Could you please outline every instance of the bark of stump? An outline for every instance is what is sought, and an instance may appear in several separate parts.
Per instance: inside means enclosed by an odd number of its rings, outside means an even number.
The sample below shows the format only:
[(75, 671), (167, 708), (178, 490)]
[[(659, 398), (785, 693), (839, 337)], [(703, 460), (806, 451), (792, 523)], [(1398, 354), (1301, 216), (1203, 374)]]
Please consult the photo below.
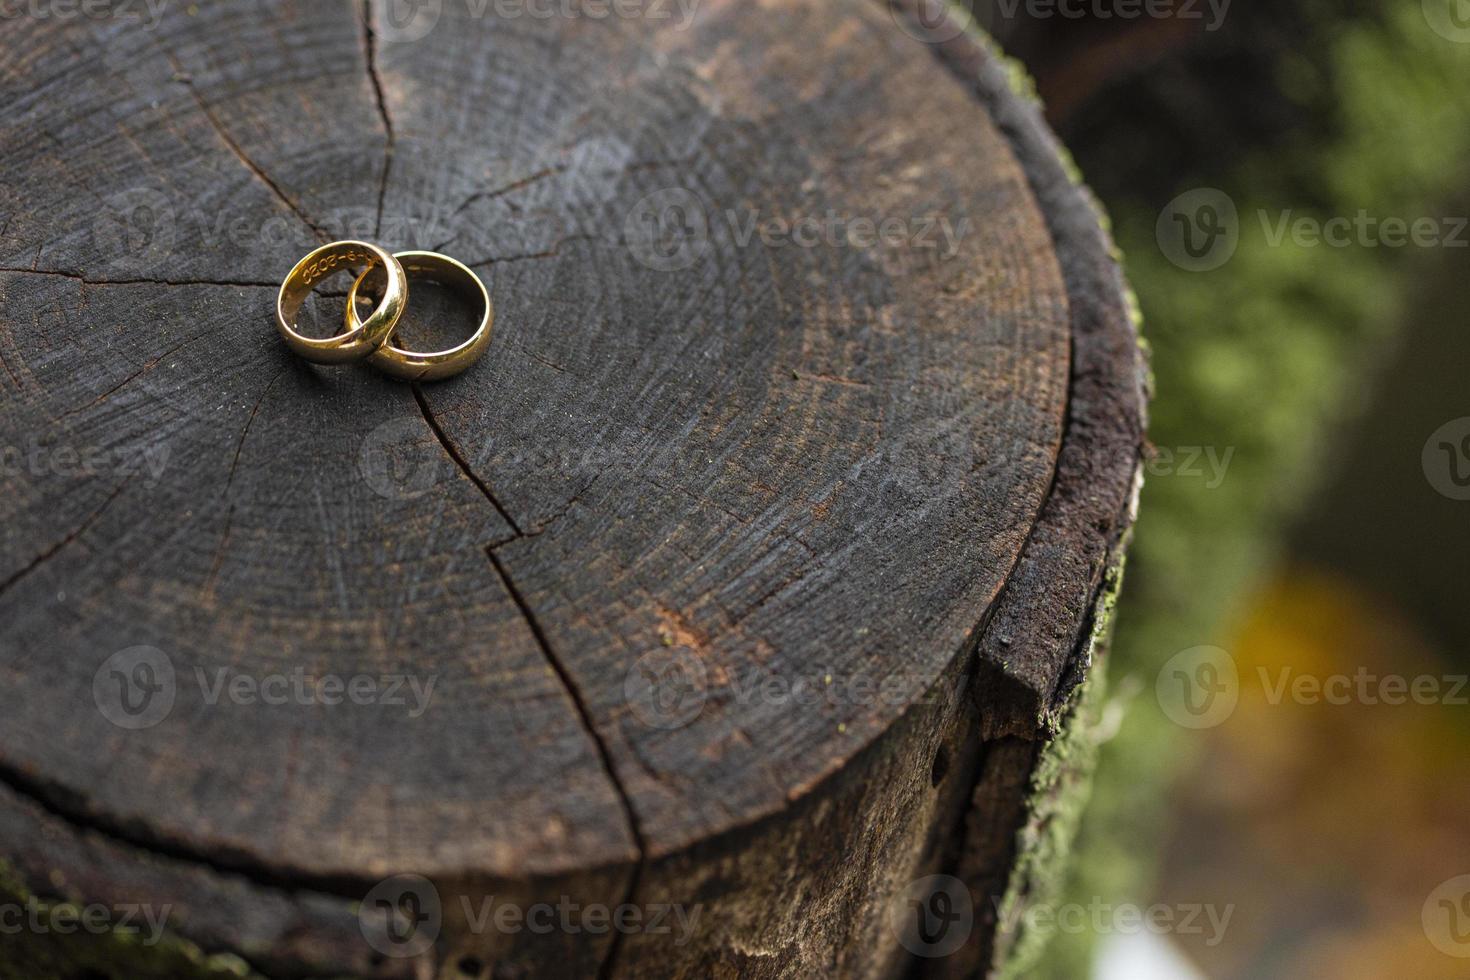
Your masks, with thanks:
[[(923, 972), (983, 972), (999, 953), (989, 898), (1026, 885), (1018, 835), (1037, 820), (1042, 749), (1086, 673), (1130, 517), (1142, 437), (1143, 375), (1121, 281), (1087, 196), (1070, 181), (1038, 116), (976, 40), (906, 3), (704, 0), (691, 20), (508, 16), (445, 0), (427, 37), (370, 3), (209, 3), (138, 18), (10, 19), (0, 60), (0, 444), (6, 451), (0, 514), (0, 658), (10, 707), (0, 715), (0, 890), (14, 902), (139, 905), (167, 914), (165, 940), (33, 928), (0, 939), (0, 976), (891, 976), (916, 967), (891, 925), (914, 881), (942, 872), (963, 878), (978, 905), (968, 943)], [(350, 236), (449, 251), (485, 275), (498, 309), (497, 335), (482, 365), (453, 382), (410, 388), (357, 369), (318, 370), (290, 356), (270, 328), (275, 287), (292, 262), (316, 242)], [(693, 935), (475, 929), (488, 897), (499, 903), (699, 907)], [(383, 957), (365, 938), (374, 886), (392, 875), (424, 875), (441, 901), (436, 942), (418, 958)], [(389, 700), (324, 705), (319, 687), (268, 705), (213, 688), (220, 679), (293, 676), (408, 677), (436, 685), (422, 714)], [(906, 241), (745, 239), (750, 222), (828, 216), (901, 220)], [(934, 219), (964, 230), (949, 255)]]

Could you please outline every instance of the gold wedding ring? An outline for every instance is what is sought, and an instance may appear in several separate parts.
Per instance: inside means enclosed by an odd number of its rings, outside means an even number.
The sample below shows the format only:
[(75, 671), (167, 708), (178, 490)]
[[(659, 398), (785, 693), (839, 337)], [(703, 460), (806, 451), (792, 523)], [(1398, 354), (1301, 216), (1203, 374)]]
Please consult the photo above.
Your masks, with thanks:
[[(380, 247), (361, 241), (339, 241), (317, 248), (298, 263), (283, 282), (277, 301), (277, 328), (290, 349), (307, 360), (322, 364), (339, 364), (361, 359), (378, 351), (397, 325), (408, 299), (407, 278), (399, 261)], [(308, 338), (295, 330), (297, 316), (306, 299), (323, 279), (340, 270), (365, 267), (363, 276), (378, 268), (385, 270), (386, 283), (380, 300), (366, 321), (351, 317), (346, 332), (326, 339)]]
[[(450, 257), (431, 251), (404, 251), (393, 256), (406, 272), (409, 279), (427, 279), (453, 288), (484, 312), (472, 336), (459, 345), (443, 351), (428, 353), (414, 352), (398, 347), (391, 338), (369, 356), (369, 363), (385, 373), (408, 381), (427, 381), (440, 380), (459, 374), (477, 361), (489, 345), (494, 317), (493, 305), (483, 281), (470, 268)], [(359, 290), (379, 266), (374, 265), (360, 275), (349, 292), (345, 319), (349, 336), (363, 326), (356, 308)]]
[[(374, 244), (348, 240), (321, 246), (297, 263), (283, 283), (277, 299), (277, 329), (291, 350), (308, 360), (323, 364), (337, 364), (364, 359), (385, 373), (409, 381), (432, 381), (455, 376), (479, 360), (489, 343), (495, 312), (484, 283), (468, 266), (437, 252), (407, 251), (392, 255)], [(394, 333), (408, 302), (410, 277), (437, 281), (456, 290), (483, 312), (479, 324), (469, 339), (449, 349), (430, 353), (413, 352), (393, 345)], [(307, 298), (326, 277), (344, 269), (361, 269), (348, 294), (344, 332), (326, 339), (307, 338), (296, 329), (296, 320)], [(374, 276), (372, 294), (377, 298), (371, 314), (364, 321), (356, 306), (368, 278)]]

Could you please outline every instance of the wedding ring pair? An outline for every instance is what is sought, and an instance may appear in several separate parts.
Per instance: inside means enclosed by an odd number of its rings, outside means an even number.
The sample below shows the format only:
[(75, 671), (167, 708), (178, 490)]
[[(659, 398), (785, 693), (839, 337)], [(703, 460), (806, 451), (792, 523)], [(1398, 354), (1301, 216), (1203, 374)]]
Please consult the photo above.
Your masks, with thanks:
[[(455, 376), (476, 362), (489, 344), (494, 315), (489, 295), (481, 279), (466, 265), (437, 252), (409, 251), (393, 254), (363, 241), (339, 241), (316, 248), (294, 267), (283, 282), (277, 301), (277, 329), (291, 350), (306, 359), (321, 364), (340, 364), (364, 359), (384, 373), (408, 381), (433, 381)], [(428, 279), (455, 289), (484, 314), (470, 339), (448, 350), (430, 353), (413, 352), (396, 346), (393, 334), (408, 303), (410, 278)], [(348, 269), (361, 269), (347, 297), (344, 332), (325, 339), (308, 338), (296, 330), (296, 322), (302, 306), (318, 284), (333, 273)], [(360, 292), (371, 277), (383, 280), (381, 295), (370, 315), (363, 319), (357, 309)]]

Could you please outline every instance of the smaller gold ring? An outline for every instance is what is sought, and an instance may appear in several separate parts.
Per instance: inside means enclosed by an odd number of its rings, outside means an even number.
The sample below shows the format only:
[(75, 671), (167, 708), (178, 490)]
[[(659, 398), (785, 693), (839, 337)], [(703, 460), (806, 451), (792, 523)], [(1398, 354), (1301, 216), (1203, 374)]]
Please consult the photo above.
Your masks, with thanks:
[[(348, 240), (320, 246), (298, 262), (283, 282), (277, 303), (277, 329), (291, 350), (306, 359), (320, 364), (338, 364), (362, 359), (379, 349), (395, 328), (407, 303), (408, 295), (407, 278), (400, 263), (385, 250), (365, 242)], [(364, 266), (364, 275), (380, 266), (386, 270), (386, 284), (382, 298), (367, 320), (353, 319), (345, 333), (323, 339), (308, 338), (295, 330), (296, 319), (306, 299), (320, 282), (335, 272)]]
[[(456, 288), (471, 301), (481, 303), (484, 312), (477, 328), (468, 340), (450, 349), (431, 353), (415, 352), (396, 347), (392, 338), (369, 357), (369, 364), (392, 376), (409, 381), (435, 381), (455, 376), (474, 364), (483, 354), (490, 341), (494, 317), (493, 305), (483, 281), (470, 268), (450, 257), (431, 251), (404, 251), (394, 256), (402, 265), (410, 279), (423, 278)], [(374, 269), (367, 269), (353, 284), (347, 300), (346, 321), (350, 333), (360, 322), (356, 306), (359, 289)]]

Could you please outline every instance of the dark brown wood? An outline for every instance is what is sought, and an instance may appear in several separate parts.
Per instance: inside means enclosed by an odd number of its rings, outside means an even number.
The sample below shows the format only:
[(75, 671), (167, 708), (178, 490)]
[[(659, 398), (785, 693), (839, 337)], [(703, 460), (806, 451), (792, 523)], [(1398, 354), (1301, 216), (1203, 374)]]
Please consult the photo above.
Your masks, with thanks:
[[(998, 778), (984, 741), (1044, 738), (1066, 704), (1106, 563), (1125, 531), (1142, 430), (1138, 357), (1104, 236), (1020, 100), (999, 87), (972, 39), (920, 44), (901, 4), (703, 1), (692, 16), (514, 16), (446, 0), (429, 35), (414, 40), (372, 3), (212, 3), (136, 18), (13, 19), (0, 26), (0, 446), (7, 448), (0, 510), (0, 665), (11, 709), (0, 714), (0, 870), (9, 891), (68, 901), (168, 905), (170, 943), (128, 959), (125, 976), (223, 973), (241, 963), (266, 976), (889, 976), (906, 968), (889, 912), (915, 878), (964, 867), (979, 826), (998, 855), (1023, 816), (977, 821), (968, 809)], [(315, 369), (289, 355), (270, 326), (275, 284), (314, 243), (347, 236), (449, 251), (484, 274), (497, 306), (496, 339), (479, 367), (446, 383), (409, 388), (360, 369)], [(465, 917), (493, 900), (699, 909), (687, 942), (651, 930), (538, 934), (481, 928)], [(438, 942), (418, 960), (384, 958), (363, 938), (357, 904), (387, 875), (428, 877), (444, 906)], [(299, 669), (307, 676), (411, 678), (426, 701), (262, 704), (211, 692), (225, 670), (257, 683)], [(173, 667), (172, 710), (147, 728), (119, 727), (109, 692), (118, 653), (153, 648)], [(885, 244), (744, 239), (752, 221), (896, 219), (907, 239)], [(121, 968), (107, 943), (37, 936), (10, 961), (65, 976)], [(693, 670), (683, 716), (642, 698), (670, 664)], [(649, 213), (697, 223), (652, 227), (696, 253), (651, 253), (641, 236)], [(440, 298), (420, 289), (410, 330), (423, 331)]]

